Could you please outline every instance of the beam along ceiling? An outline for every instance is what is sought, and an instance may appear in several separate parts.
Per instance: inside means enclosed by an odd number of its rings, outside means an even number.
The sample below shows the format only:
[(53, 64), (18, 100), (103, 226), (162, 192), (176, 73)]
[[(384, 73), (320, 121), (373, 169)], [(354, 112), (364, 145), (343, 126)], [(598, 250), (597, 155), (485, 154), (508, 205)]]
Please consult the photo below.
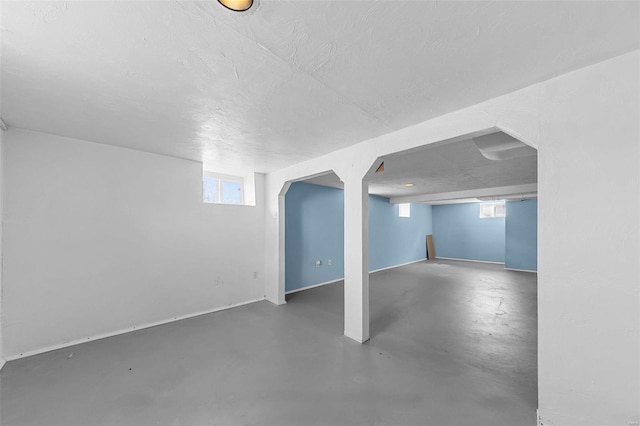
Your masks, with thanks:
[(206, 162), (223, 169), (241, 168), (267, 172), (426, 120), (638, 48), (638, 2), (514, 1), (510, 2), (458, 1), (391, 2), (311, 1), (259, 1), (246, 13), (231, 12), (212, 1), (1, 2), (2, 43), (1, 47), (2, 119), (12, 126)]
[[(460, 199), (471, 201), (478, 197), (487, 198), (536, 193), (537, 189), (537, 151), (505, 133), (498, 132), (487, 135), (454, 143), (426, 147), (406, 153), (400, 153), (384, 159), (385, 167), (383, 172), (373, 174), (368, 177), (370, 194), (386, 197), (396, 201), (428, 202), (433, 204)], [(309, 183), (343, 189), (343, 184), (334, 173), (305, 180)], [(407, 182), (414, 185), (406, 186)]]

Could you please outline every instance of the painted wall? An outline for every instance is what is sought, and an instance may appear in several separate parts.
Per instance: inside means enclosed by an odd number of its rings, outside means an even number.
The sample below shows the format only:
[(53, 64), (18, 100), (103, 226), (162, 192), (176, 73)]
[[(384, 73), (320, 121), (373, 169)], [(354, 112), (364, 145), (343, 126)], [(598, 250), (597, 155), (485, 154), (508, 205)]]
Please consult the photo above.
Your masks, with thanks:
[(507, 268), (537, 271), (537, 200), (526, 200), (506, 203), (507, 212), (505, 218), (479, 218), (479, 203), (470, 203), (433, 206), (433, 215), (434, 241), (437, 257), (498, 262), (504, 263)]
[[(286, 195), (285, 221), (286, 225), (285, 240), (286, 262), (286, 292), (330, 281), (344, 278), (344, 190), (300, 182), (292, 183)], [(387, 198), (369, 195), (369, 270), (375, 270), (426, 258), (425, 236), (431, 232), (431, 207), (423, 204), (415, 204), (411, 206), (411, 218), (398, 218), (398, 206), (389, 203)], [(322, 261), (322, 266), (315, 267), (317, 260)]]
[[(538, 148), (538, 225), (539, 229), (538, 286), (538, 360), (539, 412), (544, 424), (623, 425), (640, 421), (640, 272), (637, 262), (640, 257), (640, 130), (638, 123), (640, 100), (640, 51), (637, 50), (469, 107), (270, 173), (267, 177), (266, 242), (266, 295), (274, 304), (284, 301), (283, 252), (279, 229), (285, 229), (278, 213), (282, 207), (279, 196), (285, 182), (331, 170), (348, 178), (346, 171), (354, 169), (354, 175), (362, 177), (377, 158), (400, 151), (498, 129), (505, 131)], [(357, 306), (345, 310), (345, 326), (368, 318), (366, 298), (348, 299)], [(616, 220), (606, 222), (606, 232), (599, 232), (595, 251), (592, 230), (602, 230), (603, 219), (610, 207), (616, 206)], [(356, 277), (352, 285), (345, 281), (345, 288), (354, 287), (354, 293), (368, 284)], [(354, 256), (346, 262), (355, 270), (360, 259)], [(360, 197), (356, 190), (350, 197)]]
[(2, 278), (3, 274), (2, 265), (3, 254), (2, 250), (3, 244), (3, 234), (4, 204), (3, 202), (4, 198), (4, 139), (4, 131), (0, 130), (0, 370), (5, 363), (4, 358), (2, 329), (3, 319), (3, 311), (2, 307), (3, 303), (2, 299), (3, 287), (3, 282)]
[[(286, 266), (286, 290), (290, 291), (325, 282), (341, 279), (344, 275), (344, 194), (343, 190), (300, 182), (296, 182), (291, 185), (286, 195), (286, 208), (285, 212), (286, 230), (285, 234)], [(317, 260), (322, 260), (322, 266), (315, 267)], [(333, 264), (327, 264), (330, 258)]]
[(397, 204), (390, 204), (387, 198), (376, 196), (369, 196), (369, 269), (372, 271), (426, 258), (426, 235), (432, 234), (432, 209), (430, 205), (422, 204), (411, 204), (411, 218), (399, 218)]
[(504, 263), (505, 259), (505, 218), (479, 218), (480, 203), (463, 203), (459, 204), (433, 205), (433, 234), (436, 257), (497, 262)]
[[(539, 230), (538, 287), (539, 315), (539, 400), (541, 416), (551, 424), (612, 425), (640, 422), (640, 254), (640, 127), (637, 120), (640, 115), (640, 51), (629, 54), (560, 77), (547, 87), (546, 96), (555, 101), (537, 105), (534, 113), (545, 112), (537, 124), (543, 145), (539, 151)], [(615, 217), (607, 218), (615, 205)]]
[[(262, 207), (212, 205), (201, 203), (202, 175), (200, 163), (29, 131), (10, 129), (5, 135), (5, 202), (3, 308), (4, 354), (12, 356), (79, 339), (263, 298), (264, 218)], [(257, 175), (258, 206), (263, 204), (263, 175)]]
[(537, 271), (537, 199), (517, 201), (510, 201), (506, 203), (505, 234), (505, 268), (517, 269), (533, 271)]

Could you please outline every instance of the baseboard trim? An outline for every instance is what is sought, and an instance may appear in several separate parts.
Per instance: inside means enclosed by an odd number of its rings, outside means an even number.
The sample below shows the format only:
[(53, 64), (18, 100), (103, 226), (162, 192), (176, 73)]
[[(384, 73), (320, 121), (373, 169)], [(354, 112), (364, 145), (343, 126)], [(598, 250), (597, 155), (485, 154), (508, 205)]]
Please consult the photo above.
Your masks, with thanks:
[(338, 279), (337, 279), (312, 285), (305, 287), (288, 291), (285, 292), (286, 295), (294, 293), (319, 287), (326, 285), (331, 284), (344, 280), (344, 278), (340, 278)]
[(504, 269), (506, 270), (522, 272), (533, 273), (537, 273), (537, 270), (531, 270), (521, 269), (511, 268), (505, 267)]
[[(319, 287), (326, 285), (331, 284), (344, 280), (344, 277), (342, 277), (337, 279), (321, 283), (316, 284), (301, 288), (288, 291), (285, 292), (285, 296), (286, 295), (294, 293)], [(419, 259), (416, 260), (400, 264), (369, 271), (370, 274), (381, 271), (395, 268), (423, 261), (427, 259)]]
[(434, 259), (448, 260), (460, 261), (471, 262), (479, 263), (496, 264), (502, 265), (506, 264), (504, 262), (486, 261), (478, 260), (464, 259), (456, 258), (442, 257), (436, 256), (437, 257)]
[(266, 298), (263, 300), (265, 300), (271, 303), (276, 306), (285, 305), (287, 303), (286, 300), (279, 301), (275, 301), (269, 298), (264, 297)]
[(393, 269), (398, 267), (405, 266), (410, 264), (422, 262), (429, 259), (423, 258), (420, 259), (404, 263), (391, 266), (378, 269), (370, 271), (369, 273), (373, 273), (386, 270)]
[(28, 351), (15, 355), (5, 357), (6, 362), (44, 353), (84, 343), (92, 341), (99, 340), (131, 332), (153, 327), (183, 320), (199, 316), (213, 313), (254, 303), (265, 300), (265, 297), (260, 298), (238, 303), (185, 315), (179, 316), (164, 320), (153, 322), (111, 332), (104, 333), (63, 343)]

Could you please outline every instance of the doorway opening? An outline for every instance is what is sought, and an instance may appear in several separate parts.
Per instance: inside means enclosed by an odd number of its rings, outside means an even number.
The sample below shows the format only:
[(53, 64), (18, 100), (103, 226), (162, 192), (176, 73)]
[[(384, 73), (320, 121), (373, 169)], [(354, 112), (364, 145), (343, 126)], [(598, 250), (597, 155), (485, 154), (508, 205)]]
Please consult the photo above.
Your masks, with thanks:
[[(413, 235), (397, 249), (410, 252), (419, 246), (422, 261), (370, 274), (370, 332), (373, 340), (383, 341), (399, 339), (415, 342), (418, 348), (430, 348), (424, 355), (425, 363), (434, 363), (433, 368), (471, 368), (490, 375), (535, 412), (537, 404), (537, 150), (499, 130), (479, 136), (471, 136), (446, 143), (429, 145), (383, 157), (385, 172), (367, 174), (369, 193), (394, 206), (409, 204), (411, 213), (425, 209), (422, 220), (428, 222), (427, 231), (405, 221), (406, 231)], [(432, 235), (436, 259), (426, 259), (426, 235)], [(369, 237), (378, 233), (374, 212), (370, 208)], [(402, 239), (396, 234), (384, 237), (378, 244), (389, 246)]]
[(343, 327), (344, 299), (343, 291), (324, 291), (326, 286), (342, 286), (344, 277), (344, 197), (343, 184), (334, 172), (330, 172), (291, 183), (285, 197), (285, 301), (302, 306), (321, 299), (323, 308), (331, 310), (336, 317), (335, 326), (338, 331)]

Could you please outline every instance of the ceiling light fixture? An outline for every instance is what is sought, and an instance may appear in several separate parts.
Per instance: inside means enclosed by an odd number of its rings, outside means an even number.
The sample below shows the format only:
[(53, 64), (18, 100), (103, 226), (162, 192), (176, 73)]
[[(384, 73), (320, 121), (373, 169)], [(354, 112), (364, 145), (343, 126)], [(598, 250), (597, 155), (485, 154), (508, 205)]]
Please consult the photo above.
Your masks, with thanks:
[(412, 187), (415, 185), (412, 183), (405, 183), (404, 186), (407, 187)]
[(228, 9), (233, 11), (242, 12), (248, 10), (253, 4), (253, 0), (218, 0), (219, 3)]

